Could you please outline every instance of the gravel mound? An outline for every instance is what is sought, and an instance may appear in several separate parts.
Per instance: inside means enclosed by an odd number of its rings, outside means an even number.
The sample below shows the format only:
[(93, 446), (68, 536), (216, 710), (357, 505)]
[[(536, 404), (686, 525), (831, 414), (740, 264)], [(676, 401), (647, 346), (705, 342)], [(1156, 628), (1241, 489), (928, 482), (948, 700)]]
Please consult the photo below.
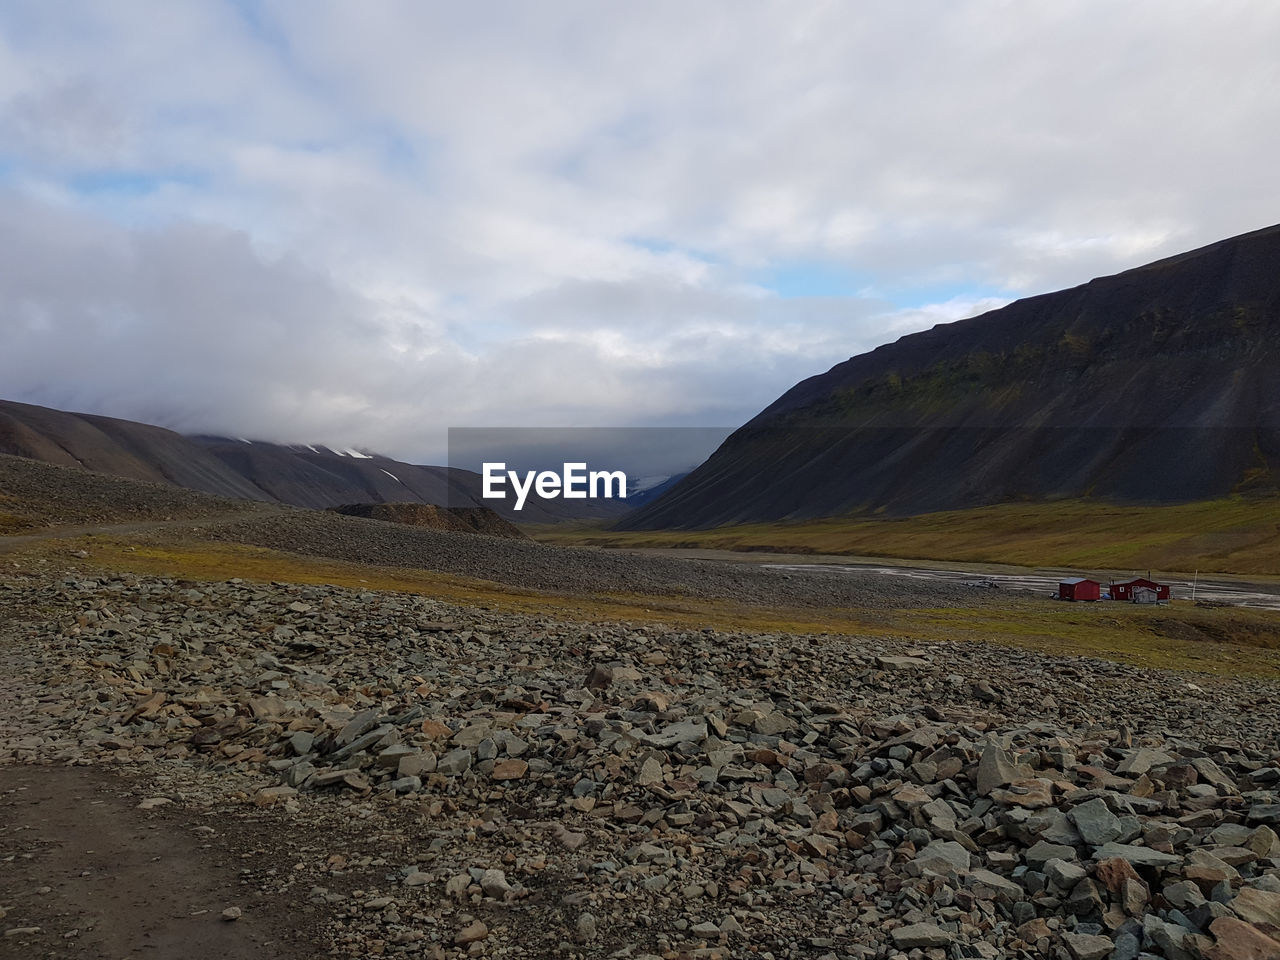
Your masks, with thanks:
[(183, 489), (168, 485), (116, 477), (71, 467), (62, 467), (24, 458), (0, 454), (0, 514), (9, 514), (18, 521), (0, 528), (4, 533), (47, 526), (110, 524), (155, 520), (204, 518), (273, 509), (255, 501), (230, 499)]
[[(316, 912), (329, 956), (726, 958), (733, 957), (905, 960), (1277, 957), (1280, 953), (1280, 690), (1264, 680), (1225, 680), (978, 646), (684, 629), (628, 624), (588, 626), (451, 606), (424, 597), (328, 588), (29, 573), (0, 578), (0, 762), (113, 764), (151, 786), (140, 809), (226, 810), (208, 821), (234, 851), (235, 819), (274, 822), (288, 842), (267, 862), (245, 858), (241, 884)], [(13, 946), (48, 947), (15, 910)]]
[(865, 607), (883, 609), (910, 607), (972, 606), (999, 601), (961, 585), (912, 581), (867, 574), (779, 571), (744, 564), (636, 554), (588, 548), (565, 547), (405, 527), (334, 514), (301, 512), (257, 517), (209, 528), (208, 537), (346, 561), (427, 569), (537, 589), (578, 593), (628, 593), (731, 599), (776, 606)]
[(489, 508), (477, 507), (443, 507), (430, 504), (399, 502), (347, 504), (328, 508), (333, 513), (402, 524), (429, 529), (444, 530), (516, 539), (529, 539), (519, 528)]

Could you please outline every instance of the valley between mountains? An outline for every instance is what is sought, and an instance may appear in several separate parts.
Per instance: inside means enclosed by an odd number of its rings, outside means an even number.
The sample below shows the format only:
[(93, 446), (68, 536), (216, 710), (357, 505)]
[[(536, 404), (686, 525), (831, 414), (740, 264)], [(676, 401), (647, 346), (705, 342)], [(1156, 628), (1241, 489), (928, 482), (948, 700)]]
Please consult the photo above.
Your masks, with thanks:
[[(152, 425), (0, 402), (0, 958), (422, 957), (830, 960), (1277, 960), (1280, 956), (1280, 610), (1266, 600), (1280, 593), (1280, 399), (1277, 395), (1280, 229), (1275, 227), (899, 340), (800, 383), (736, 432), (695, 471), (659, 485), (641, 508), (541, 502), (521, 517), (480, 502), (475, 474), (312, 445), (181, 435)], [(1150, 572), (1146, 604), (1068, 600)]]
[[(1, 457), (8, 510), (29, 518), (0, 559), (0, 794), (9, 813), (0, 832), (0, 956), (115, 957), (181, 941), (186, 957), (954, 957), (1265, 956), (1280, 923), (1279, 613), (1235, 608), (1114, 609), (884, 576), (773, 570), (759, 565), (567, 547), (221, 498)], [(39, 504), (23, 505), (19, 491), (40, 490)]]

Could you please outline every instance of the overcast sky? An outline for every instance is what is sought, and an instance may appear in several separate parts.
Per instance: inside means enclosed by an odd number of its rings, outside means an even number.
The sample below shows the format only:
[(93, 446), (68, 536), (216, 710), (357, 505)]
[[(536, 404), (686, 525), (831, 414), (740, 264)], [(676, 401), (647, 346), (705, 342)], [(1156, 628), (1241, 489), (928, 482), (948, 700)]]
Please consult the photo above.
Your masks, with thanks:
[(446, 426), (736, 425), (796, 381), (902, 334), (1280, 221), (1280, 3), (1259, 2), (748, 2), (266, 2), (6, 2), (0, 6), (0, 397), (235, 436), (362, 447), (415, 460), (440, 460)]

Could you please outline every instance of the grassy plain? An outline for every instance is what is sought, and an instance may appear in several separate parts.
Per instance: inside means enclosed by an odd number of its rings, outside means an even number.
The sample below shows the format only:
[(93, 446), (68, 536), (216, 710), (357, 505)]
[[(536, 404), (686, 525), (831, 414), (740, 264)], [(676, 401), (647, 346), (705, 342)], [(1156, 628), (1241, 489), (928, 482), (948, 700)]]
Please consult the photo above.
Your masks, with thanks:
[(549, 543), (611, 547), (686, 548), (800, 554), (844, 555), (1096, 570), (1150, 570), (1231, 574), (1255, 577), (1280, 577), (1280, 498), (1229, 499), (1163, 506), (1139, 506), (1076, 500), (1041, 503), (1014, 503), (896, 518), (858, 516), (789, 523), (745, 524), (702, 530), (627, 532), (579, 527), (528, 528), (532, 536)]

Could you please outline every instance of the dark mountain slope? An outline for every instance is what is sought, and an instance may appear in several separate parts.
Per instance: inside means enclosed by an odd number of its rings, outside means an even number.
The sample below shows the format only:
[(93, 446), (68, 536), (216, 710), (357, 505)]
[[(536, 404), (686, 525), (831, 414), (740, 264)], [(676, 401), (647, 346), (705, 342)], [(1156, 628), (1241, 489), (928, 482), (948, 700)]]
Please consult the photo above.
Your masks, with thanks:
[[(189, 437), (147, 424), (0, 400), (0, 454), (8, 454), (138, 480), (166, 483), (219, 496), (321, 508), (353, 503), (407, 502), (459, 507), (490, 506), (480, 497), (481, 477), (474, 472), (437, 466), (419, 466), (376, 455), (334, 451), (324, 447), (286, 445), (213, 437)], [(591, 516), (617, 516), (626, 509), (624, 501), (547, 500), (531, 496), (520, 513), (499, 504), (497, 512), (510, 521), (548, 523)]]
[[(193, 437), (193, 441), (218, 457), (225, 465), (279, 501), (306, 507), (325, 508), (354, 503), (421, 503), (449, 507), (488, 507), (493, 502), (481, 499), (482, 479), (476, 472), (447, 467), (414, 465), (375, 454), (333, 451), (322, 446), (290, 446), (213, 437)], [(530, 497), (519, 513), (500, 504), (494, 509), (506, 519), (526, 523), (551, 523), (588, 516), (617, 517), (626, 507), (611, 501), (575, 501)]]
[(1029, 298), (989, 313), (902, 338), (799, 383), (729, 438), (707, 461), (667, 494), (623, 520), (627, 528), (694, 527), (877, 511), (901, 515), (1020, 499), (1092, 496), (1127, 501), (1188, 501), (1243, 491), (1275, 491), (1280, 477), (1280, 227), (1271, 227), (1064, 291)]
[(418, 466), (379, 456), (341, 454), (324, 447), (285, 445), (200, 436), (191, 439), (212, 454), (232, 470), (266, 491), (275, 499), (302, 506), (322, 508), (355, 502), (380, 502), (396, 501), (447, 504), (451, 498), (469, 499), (466, 480), (469, 475), (443, 467)]
[(276, 499), (226, 465), (220, 459), (176, 432), (146, 424), (87, 414), (75, 414), (38, 406), (0, 400), (0, 452), (64, 466), (74, 466), (130, 479), (169, 483), (185, 488), (232, 498), (267, 500)]

